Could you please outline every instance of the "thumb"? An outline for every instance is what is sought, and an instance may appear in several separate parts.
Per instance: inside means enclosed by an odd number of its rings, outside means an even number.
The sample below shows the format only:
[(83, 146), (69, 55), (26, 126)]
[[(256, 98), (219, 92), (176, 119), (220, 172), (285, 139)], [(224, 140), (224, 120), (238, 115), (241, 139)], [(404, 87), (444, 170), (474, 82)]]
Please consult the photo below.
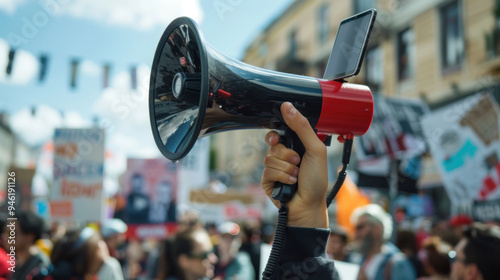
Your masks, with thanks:
[(305, 117), (289, 102), (284, 102), (281, 107), (281, 112), (285, 121), (289, 128), (293, 130), (297, 135), (305, 147), (306, 151), (312, 152), (324, 146), (322, 142), (317, 136), (306, 117)]

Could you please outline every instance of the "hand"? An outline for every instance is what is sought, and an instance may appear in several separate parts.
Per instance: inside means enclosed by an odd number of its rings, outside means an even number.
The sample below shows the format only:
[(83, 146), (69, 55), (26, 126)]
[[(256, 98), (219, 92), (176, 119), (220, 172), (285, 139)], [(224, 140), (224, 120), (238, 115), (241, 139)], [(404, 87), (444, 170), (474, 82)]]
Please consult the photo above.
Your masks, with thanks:
[[(282, 144), (279, 143), (279, 136), (277, 132), (273, 131), (268, 132), (265, 137), (265, 141), (270, 147), (270, 154), (266, 156), (264, 163), (266, 167), (264, 170), (261, 182), (263, 189), (277, 207), (280, 207), (280, 202), (272, 199), (272, 191), (276, 181), (286, 184), (292, 184), (298, 181), (298, 189), (291, 201), (287, 205), (289, 209), (288, 218), (288, 226), (301, 227), (324, 228), (328, 228), (328, 217), (326, 203), (326, 193), (328, 181), (327, 162), (327, 156), (326, 147), (317, 136), (307, 119), (289, 102), (284, 102), (281, 107), (281, 112), (286, 123), (299, 137), (305, 148), (305, 153), (301, 159), (295, 151), (287, 148)], [(296, 166), (300, 163), (300, 169)]]

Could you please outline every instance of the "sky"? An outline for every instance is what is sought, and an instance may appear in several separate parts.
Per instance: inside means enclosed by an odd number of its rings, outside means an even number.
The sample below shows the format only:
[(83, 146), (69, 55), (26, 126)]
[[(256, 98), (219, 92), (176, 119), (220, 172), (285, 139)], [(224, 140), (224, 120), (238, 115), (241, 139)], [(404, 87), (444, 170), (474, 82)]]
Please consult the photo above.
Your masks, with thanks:
[[(256, 36), (293, 2), (293, 0), (255, 1), (231, 0), (105, 0), (0, 0), (0, 112), (9, 114), (9, 122), (15, 133), (29, 146), (40, 146), (51, 140), (55, 128), (87, 128), (92, 126), (93, 120), (97, 117), (100, 126), (106, 128), (106, 150), (115, 156), (114, 173), (123, 172), (126, 157), (151, 158), (160, 156), (151, 133), (147, 103), (148, 97), (150, 68), (158, 42), (164, 30), (172, 20), (180, 16), (189, 16), (198, 23), (207, 42), (230, 57), (241, 59), (245, 49)], [(42, 54), (48, 57), (47, 72), (42, 82), (38, 78), (40, 67), (39, 58)], [(79, 63), (75, 89), (70, 86), (71, 63), (75, 58)], [(103, 87), (103, 68), (105, 64), (111, 65), (108, 88)], [(9, 49), (16, 49), (10, 76), (6, 74)], [(131, 89), (130, 67), (137, 67), (137, 90)]]

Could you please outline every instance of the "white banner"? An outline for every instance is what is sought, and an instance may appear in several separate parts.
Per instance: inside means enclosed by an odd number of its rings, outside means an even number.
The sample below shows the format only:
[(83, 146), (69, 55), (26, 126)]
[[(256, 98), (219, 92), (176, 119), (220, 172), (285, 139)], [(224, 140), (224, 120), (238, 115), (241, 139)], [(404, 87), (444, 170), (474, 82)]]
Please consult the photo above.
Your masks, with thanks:
[(196, 189), (205, 188), (209, 182), (209, 159), (210, 141), (208, 137), (203, 137), (205, 138), (198, 139), (192, 149), (181, 161), (179, 176), (178, 209), (181, 214), (186, 211), (191, 209), (193, 206), (189, 200), (189, 195), (191, 190)]
[(490, 200), (500, 197), (500, 160), (499, 114), (495, 100), (489, 94), (476, 94), (446, 107), (428, 114), (422, 119), (422, 126), (434, 160), (443, 180), (444, 185), (453, 204), (457, 205), (470, 204), (474, 200)]
[(94, 128), (92, 129), (56, 129), (54, 137), (54, 167), (53, 171), (54, 179), (50, 194), (50, 210), (51, 218), (55, 220), (62, 220), (78, 222), (100, 222), (103, 216), (103, 198), (102, 194), (103, 184), (104, 152), (104, 130)]

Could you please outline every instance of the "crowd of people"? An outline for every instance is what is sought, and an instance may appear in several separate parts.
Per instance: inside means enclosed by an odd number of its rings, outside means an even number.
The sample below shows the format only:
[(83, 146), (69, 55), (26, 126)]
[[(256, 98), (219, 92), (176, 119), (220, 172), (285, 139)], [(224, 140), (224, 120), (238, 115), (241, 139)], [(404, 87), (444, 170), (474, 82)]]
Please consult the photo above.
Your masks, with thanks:
[[(279, 144), (279, 135), (273, 130), (266, 135), (265, 140), (270, 147), (269, 155), (265, 160), (265, 168), (262, 178), (262, 188), (271, 197), (275, 182), (279, 181), (286, 184), (298, 182), (298, 192), (288, 204), (288, 218), (283, 249), (279, 257), (278, 266), (269, 279), (340, 279), (340, 262), (357, 264), (357, 280), (402, 279), (436, 280), (441, 279), (500, 279), (500, 259), (496, 254), (500, 249), (500, 227), (492, 224), (478, 223), (469, 218), (459, 217), (449, 221), (437, 221), (428, 229), (415, 232), (406, 228), (397, 228), (390, 214), (378, 204), (369, 204), (356, 209), (352, 215), (353, 233), (329, 220), (325, 201), (327, 185), (326, 149), (306, 120), (291, 104), (285, 103), (281, 108), (284, 119), (289, 127), (296, 132), (307, 150), (301, 159), (294, 151)], [(248, 280), (261, 279), (261, 244), (272, 243), (272, 237), (265, 235), (267, 226), (243, 221), (239, 223), (229, 221), (218, 224), (203, 224), (196, 216), (188, 212), (180, 218), (176, 232), (161, 240), (137, 240), (124, 238), (128, 226), (120, 219), (110, 219), (101, 224), (67, 228), (59, 225), (47, 229), (43, 219), (30, 211), (16, 211), (16, 221), (10, 222), (3, 216), (1, 220), (0, 279), (39, 279), (48, 280), (71, 279), (118, 279), (197, 280), (203, 279), (228, 280)], [(10, 241), (9, 236), (15, 236), (15, 245)]]
[[(60, 226), (46, 230), (43, 220), (34, 213), (21, 211), (17, 215), (15, 231), (16, 240), (14, 273), (9, 270), (9, 261), (8, 226), (4, 221), (0, 257), (0, 279), (43, 279), (47, 280), (70, 279), (150, 279), (167, 280), (184, 279), (260, 279), (260, 249), (262, 244), (270, 242), (272, 238), (263, 236), (260, 224), (225, 222), (219, 225), (204, 225), (198, 220), (181, 221), (177, 233), (163, 240), (154, 242), (148, 241), (127, 240), (124, 235), (128, 227), (121, 220), (112, 219), (101, 225), (100, 229), (89, 226), (78, 229), (65, 229)], [(500, 227), (472, 222), (457, 235), (452, 226), (443, 227), (438, 222), (420, 239), (412, 230), (398, 229), (394, 243), (390, 239), (393, 224), (391, 218), (383, 208), (373, 203), (356, 210), (353, 216), (354, 234), (337, 225), (330, 227), (328, 242), (324, 247), (324, 259), (360, 265), (357, 279), (417, 279), (424, 280), (455, 279), (497, 279), (500, 274), (500, 260), (495, 254), (500, 248)], [(296, 244), (290, 241), (289, 251), (297, 251)], [(311, 248), (323, 248), (319, 244), (314, 244)]]
[[(0, 226), (2, 230), (0, 256), (0, 279), (66, 280), (77, 279), (104, 279), (108, 280), (135, 279), (242, 279), (254, 280), (257, 273), (259, 257), (251, 240), (255, 240), (255, 228), (243, 227), (233, 222), (226, 222), (216, 226), (214, 231), (209, 232), (197, 218), (190, 213), (181, 220), (176, 233), (163, 240), (154, 240), (143, 241), (126, 239), (127, 224), (118, 219), (109, 219), (98, 227), (92, 225), (68, 228), (59, 224), (48, 229), (42, 218), (30, 211), (18, 211), (14, 225), (9, 227), (4, 216)], [(15, 236), (15, 243), (9, 241), (8, 235)], [(15, 246), (14, 254), (12, 254), (11, 246)], [(10, 254), (14, 256), (14, 261), (10, 261)]]

